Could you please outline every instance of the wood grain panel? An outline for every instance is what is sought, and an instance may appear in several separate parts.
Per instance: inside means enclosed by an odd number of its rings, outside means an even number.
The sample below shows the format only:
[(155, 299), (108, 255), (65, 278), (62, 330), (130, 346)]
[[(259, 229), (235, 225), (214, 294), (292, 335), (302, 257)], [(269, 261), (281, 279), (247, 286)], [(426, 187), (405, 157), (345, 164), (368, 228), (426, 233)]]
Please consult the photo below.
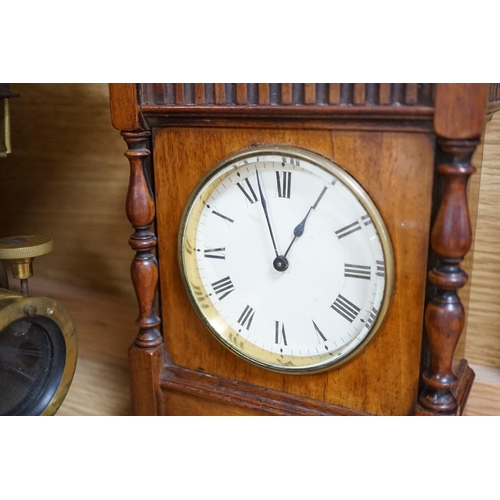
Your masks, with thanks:
[(208, 415), (213, 416), (264, 416), (268, 413), (240, 408), (234, 405), (224, 404), (212, 400), (170, 390), (164, 392), (163, 401), (166, 416), (204, 416)]
[[(137, 121), (137, 108), (138, 104), (137, 99), (137, 92), (135, 84), (110, 84), (109, 87), (110, 98), (112, 99), (110, 108), (113, 125), (118, 129), (123, 130), (138, 130), (142, 128), (141, 124)], [(67, 88), (60, 85), (57, 87), (63, 92), (67, 92)], [(28, 97), (31, 90), (37, 88), (36, 86), (29, 86)], [(92, 93), (95, 88), (87, 88), (88, 93)], [(154, 87), (147, 90), (154, 93)], [(27, 103), (24, 99), (22, 106)], [(45, 99), (41, 99), (43, 104)]]
[[(419, 366), (430, 208), (431, 184), (432, 168), (424, 169), (422, 165), (432, 165), (433, 143), (426, 135), (408, 136), (386, 133), (338, 133), (288, 130), (276, 131), (172, 128), (158, 130), (155, 139), (155, 166), (162, 305), (165, 341), (173, 362), (194, 370), (202, 370), (215, 375), (234, 379), (371, 413), (409, 414), (416, 399)], [(234, 152), (256, 144), (266, 143), (290, 144), (314, 151), (333, 159), (346, 168), (365, 186), (386, 219), (396, 250), (396, 261), (407, 264), (397, 268), (396, 285), (398, 291), (385, 326), (367, 350), (346, 366), (327, 373), (300, 377), (271, 373), (249, 364), (233, 355), (214, 339), (194, 313), (183, 289), (177, 261), (177, 231), (184, 204), (201, 176), (219, 161)], [(407, 194), (401, 184), (412, 190), (415, 204), (406, 203)], [(413, 304), (413, 313), (407, 313), (407, 303)], [(422, 228), (420, 233), (414, 232), (414, 225)], [(367, 375), (376, 372), (380, 374), (377, 378)], [(195, 146), (204, 143), (204, 149)], [(413, 269), (409, 275), (405, 268)]]
[[(486, 110), (489, 88), (487, 84), (442, 84), (436, 84), (435, 110), (434, 127), (436, 134), (441, 137), (453, 139), (470, 139), (482, 136), (484, 129)], [(482, 101), (484, 106), (478, 106), (477, 101)]]

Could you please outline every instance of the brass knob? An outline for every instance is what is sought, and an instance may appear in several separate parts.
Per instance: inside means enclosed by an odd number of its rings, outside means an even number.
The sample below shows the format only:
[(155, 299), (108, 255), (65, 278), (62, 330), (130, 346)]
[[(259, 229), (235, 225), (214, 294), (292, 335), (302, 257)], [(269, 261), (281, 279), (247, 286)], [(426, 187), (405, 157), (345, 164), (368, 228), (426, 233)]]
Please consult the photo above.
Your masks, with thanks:
[(33, 262), (34, 258), (51, 252), (53, 248), (53, 242), (51, 238), (45, 236), (35, 235), (21, 235), (12, 237), (0, 238), (0, 260), (8, 260), (12, 261), (12, 273), (14, 278), (21, 280), (23, 295), (27, 295), (27, 279), (33, 276)]

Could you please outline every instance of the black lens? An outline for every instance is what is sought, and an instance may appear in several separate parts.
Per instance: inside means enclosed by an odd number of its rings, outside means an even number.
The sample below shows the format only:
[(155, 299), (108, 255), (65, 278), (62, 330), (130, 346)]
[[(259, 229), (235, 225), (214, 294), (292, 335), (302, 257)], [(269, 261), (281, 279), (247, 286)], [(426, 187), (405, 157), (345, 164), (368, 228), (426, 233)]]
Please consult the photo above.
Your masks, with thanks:
[(49, 404), (58, 388), (64, 371), (66, 354), (64, 337), (62, 332), (55, 322), (42, 316), (35, 316), (26, 320), (18, 320), (5, 327), (0, 333), (0, 415), (39, 415)]

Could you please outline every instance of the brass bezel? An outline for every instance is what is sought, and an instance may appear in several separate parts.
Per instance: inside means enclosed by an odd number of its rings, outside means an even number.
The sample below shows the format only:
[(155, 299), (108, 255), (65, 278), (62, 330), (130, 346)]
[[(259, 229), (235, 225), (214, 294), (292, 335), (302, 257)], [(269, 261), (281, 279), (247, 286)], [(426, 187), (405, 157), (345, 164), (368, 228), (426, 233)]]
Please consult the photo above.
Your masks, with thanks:
[(11, 291), (0, 289), (0, 331), (15, 321), (21, 319), (29, 319), (31, 315), (40, 315), (46, 317), (55, 322), (62, 332), (64, 337), (66, 352), (66, 360), (64, 370), (58, 387), (51, 400), (40, 415), (44, 416), (50, 416), (55, 414), (61, 405), (68, 392), (75, 373), (77, 358), (77, 336), (73, 322), (69, 314), (63, 306), (58, 302), (52, 299), (44, 297), (21, 296)]
[[(383, 219), (375, 204), (368, 194), (348, 172), (333, 162), (317, 154), (297, 147), (277, 145), (251, 148), (228, 156), (216, 165), (202, 178), (189, 197), (181, 219), (178, 241), (178, 255), (182, 279), (189, 298), (196, 312), (212, 334), (231, 351), (252, 364), (275, 372), (293, 374), (318, 373), (342, 366), (361, 353), (377, 334), (386, 317), (394, 291), (395, 272), (394, 253), (389, 234)], [(211, 303), (201, 304), (197, 297), (197, 290), (204, 290), (197, 266), (196, 258), (189, 258), (189, 250), (185, 250), (185, 241), (191, 241), (196, 237), (197, 223), (191, 215), (200, 213), (205, 201), (225, 176), (218, 177), (216, 183), (210, 183), (223, 170), (235, 163), (257, 155), (284, 155), (309, 162), (327, 171), (336, 177), (350, 189), (366, 210), (372, 220), (380, 239), (384, 255), (386, 277), (383, 297), (379, 313), (368, 335), (353, 349), (340, 359), (336, 358), (325, 363), (322, 359), (329, 359), (328, 355), (314, 356), (320, 360), (320, 364), (305, 364), (301, 366), (282, 366), (271, 363), (271, 358), (276, 358), (276, 353), (262, 349), (243, 338), (223, 320), (221, 322), (219, 313)], [(235, 346), (237, 340), (240, 347)], [(260, 359), (255, 356), (258, 352)], [(199, 195), (203, 189), (203, 196)], [(218, 328), (218, 324), (225, 328)]]

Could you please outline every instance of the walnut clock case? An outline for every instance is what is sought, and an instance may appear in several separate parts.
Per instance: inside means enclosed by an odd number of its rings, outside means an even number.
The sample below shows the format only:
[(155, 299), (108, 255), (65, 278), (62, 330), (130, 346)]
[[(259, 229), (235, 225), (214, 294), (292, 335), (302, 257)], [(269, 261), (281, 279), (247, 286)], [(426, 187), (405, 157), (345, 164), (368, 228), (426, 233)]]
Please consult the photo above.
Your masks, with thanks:
[(467, 193), (468, 179), (480, 165), (480, 146), (486, 119), (500, 107), (499, 85), (493, 84), (110, 84), (112, 122), (126, 140), (131, 171), (126, 210), (134, 231), (129, 242), (136, 253), (130, 270), (139, 305), (138, 335), (129, 352), (133, 409), (139, 415), (461, 415), (475, 375), (463, 357), (463, 331), (467, 301), (467, 274), (461, 264), (470, 247), (477, 195)]

